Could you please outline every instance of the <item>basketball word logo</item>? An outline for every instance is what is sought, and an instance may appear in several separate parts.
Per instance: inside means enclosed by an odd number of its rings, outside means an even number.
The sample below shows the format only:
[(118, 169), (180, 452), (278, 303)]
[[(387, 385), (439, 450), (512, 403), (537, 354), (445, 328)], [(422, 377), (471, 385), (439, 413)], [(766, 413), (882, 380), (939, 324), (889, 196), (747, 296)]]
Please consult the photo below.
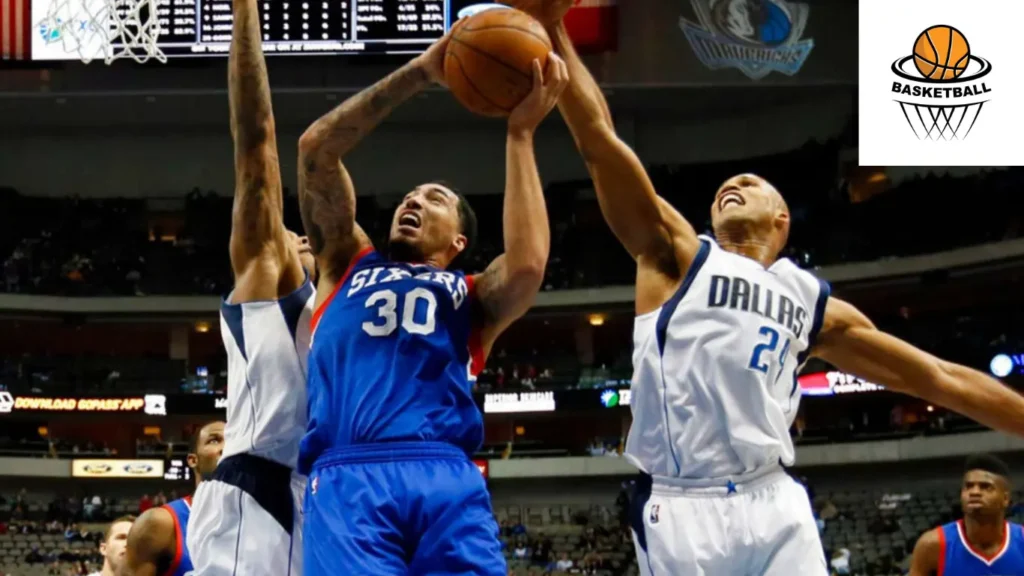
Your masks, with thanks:
[(701, 63), (709, 69), (736, 68), (753, 80), (759, 80), (774, 71), (793, 76), (802, 68), (814, 45), (813, 38), (801, 39), (809, 17), (809, 7), (805, 4), (780, 0), (690, 0), (699, 23), (691, 22), (684, 17), (680, 19), (680, 26)]
[(897, 78), (892, 83), (892, 92), (914, 134), (921, 140), (956, 140), (966, 138), (976, 122), (985, 103), (989, 101), (990, 89), (982, 79), (991, 71), (991, 64), (986, 60), (971, 53), (971, 47), (963, 33), (954, 27), (946, 25), (934, 25), (920, 33), (915, 41), (912, 54), (897, 59), (892, 65), (892, 72)]

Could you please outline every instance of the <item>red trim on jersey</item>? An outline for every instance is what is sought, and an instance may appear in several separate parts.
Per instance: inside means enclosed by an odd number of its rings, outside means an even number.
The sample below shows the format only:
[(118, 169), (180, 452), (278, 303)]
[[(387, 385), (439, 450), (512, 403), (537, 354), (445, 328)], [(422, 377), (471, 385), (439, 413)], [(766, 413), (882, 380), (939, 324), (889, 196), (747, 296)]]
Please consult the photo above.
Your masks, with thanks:
[(1003, 543), (992, 556), (987, 556), (973, 546), (967, 538), (967, 534), (966, 527), (962, 519), (957, 521), (957, 529), (962, 542), (969, 551), (978, 558), (982, 560), (987, 564), (990, 565), (1005, 553), (1009, 546), (1010, 540), (1010, 527), (1009, 522), (1005, 522), (1004, 533), (1004, 539)]
[(368, 246), (357, 253), (350, 262), (346, 270), (325, 300), (315, 309), (311, 319), (311, 330), (315, 330), (321, 317), (340, 289), (344, 285), (357, 263), (364, 257), (374, 251), (373, 246)]
[[(482, 338), (482, 322), (474, 318), (468, 339), (468, 346), (471, 359), (470, 372), (473, 376), (478, 376), (483, 369), (486, 361)], [(475, 276), (466, 276), (467, 290), (468, 298), (475, 298)]]
[(937, 530), (939, 546), (939, 554), (937, 568), (937, 576), (944, 576), (946, 553), (946, 542), (943, 528), (940, 527), (935, 530)]
[[(182, 540), (182, 531), (178, 517), (175, 511), (169, 505), (165, 504), (160, 507), (164, 509), (171, 515), (175, 529), (175, 545), (176, 549), (174, 557), (167, 570), (162, 576), (173, 576), (179, 567), (183, 556), (185, 543)], [(185, 500), (191, 508), (191, 496), (187, 496)]]

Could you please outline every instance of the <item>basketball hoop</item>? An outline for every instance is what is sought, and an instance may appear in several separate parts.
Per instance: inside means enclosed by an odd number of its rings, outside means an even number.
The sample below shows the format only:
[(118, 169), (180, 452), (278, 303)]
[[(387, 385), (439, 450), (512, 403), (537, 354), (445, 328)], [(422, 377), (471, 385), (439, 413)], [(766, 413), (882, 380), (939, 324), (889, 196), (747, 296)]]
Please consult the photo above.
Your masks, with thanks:
[(85, 64), (101, 57), (107, 66), (120, 58), (130, 58), (142, 64), (153, 58), (165, 64), (167, 59), (157, 45), (160, 32), (157, 8), (158, 0), (52, 0), (45, 15), (36, 25), (48, 44), (60, 43), (66, 53), (76, 53)]
[(942, 140), (960, 140), (967, 137), (986, 101), (965, 104), (951, 105), (932, 105), (901, 101), (897, 100), (908, 123), (918, 138), (935, 141)]

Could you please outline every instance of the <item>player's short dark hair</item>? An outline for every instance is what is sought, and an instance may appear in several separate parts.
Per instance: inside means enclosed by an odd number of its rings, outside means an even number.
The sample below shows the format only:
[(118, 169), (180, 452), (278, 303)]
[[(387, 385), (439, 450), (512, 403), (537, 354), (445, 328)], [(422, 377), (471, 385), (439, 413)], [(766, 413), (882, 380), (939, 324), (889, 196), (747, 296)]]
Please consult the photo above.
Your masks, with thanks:
[(108, 542), (112, 532), (112, 529), (116, 524), (124, 522), (128, 522), (129, 524), (133, 524), (137, 517), (133, 515), (124, 515), (113, 520), (108, 526), (104, 533), (103, 540), (104, 543)]
[(198, 454), (199, 440), (203, 430), (212, 424), (219, 422), (219, 420), (212, 420), (204, 423), (200, 426), (196, 428), (189, 441), (189, 454)]
[(1000, 476), (1009, 481), (1010, 477), (1010, 470), (1008, 465), (1001, 459), (991, 454), (974, 454), (967, 458), (965, 464), (964, 473), (975, 470), (979, 470), (991, 473)]
[(434, 183), (441, 185), (453, 192), (456, 196), (458, 200), (458, 211), (460, 222), (460, 232), (466, 239), (466, 247), (455, 260), (457, 263), (464, 263), (472, 251), (475, 247), (478, 233), (478, 221), (475, 213), (465, 196), (461, 191), (449, 182), (444, 180), (435, 180)]

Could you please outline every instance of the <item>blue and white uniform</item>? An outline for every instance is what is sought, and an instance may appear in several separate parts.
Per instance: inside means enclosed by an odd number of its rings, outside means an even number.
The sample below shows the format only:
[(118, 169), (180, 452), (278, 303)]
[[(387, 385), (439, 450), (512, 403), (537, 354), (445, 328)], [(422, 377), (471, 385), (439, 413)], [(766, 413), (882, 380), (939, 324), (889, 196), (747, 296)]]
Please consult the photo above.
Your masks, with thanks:
[(766, 269), (754, 260), (723, 250), (710, 237), (700, 236), (700, 248), (676, 293), (661, 308), (635, 318), (631, 407), (633, 418), (624, 456), (642, 472), (632, 517), (639, 562), (643, 574), (759, 576), (824, 576), (828, 571), (806, 491), (783, 471), (794, 462), (794, 449), (788, 430), (799, 407), (800, 389), (795, 378), (821, 326), (830, 287), (784, 258)]
[(963, 519), (937, 528), (940, 546), (937, 576), (1024, 576), (1024, 527), (1015, 523), (1005, 522), (1004, 543), (993, 556), (987, 557), (971, 545), (967, 538)]
[(302, 572), (302, 504), (307, 478), (295, 472), (298, 463), (299, 443), (307, 425), (306, 384), (315, 291), (308, 277), (298, 289), (278, 300), (233, 303), (230, 294), (221, 305), (221, 329), (228, 361), (227, 410), (223, 456), (214, 474), (200, 484), (194, 496), (195, 508), (190, 524), (189, 541), (195, 576), (300, 576)]

